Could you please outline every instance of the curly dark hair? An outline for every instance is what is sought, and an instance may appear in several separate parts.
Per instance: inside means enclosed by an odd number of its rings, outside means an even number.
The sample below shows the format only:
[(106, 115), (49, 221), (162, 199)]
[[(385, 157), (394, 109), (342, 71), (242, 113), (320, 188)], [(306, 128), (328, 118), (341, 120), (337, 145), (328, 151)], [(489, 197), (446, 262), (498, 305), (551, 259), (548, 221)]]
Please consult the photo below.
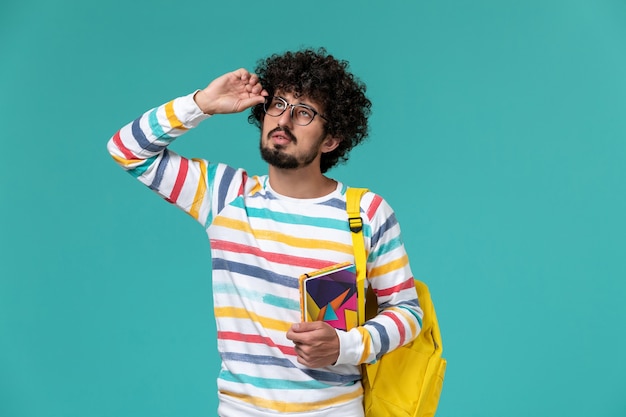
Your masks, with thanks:
[[(339, 146), (331, 152), (321, 154), (321, 172), (325, 172), (338, 163), (347, 161), (349, 151), (361, 142), (368, 134), (368, 118), (371, 113), (371, 102), (365, 95), (366, 85), (348, 71), (349, 62), (337, 59), (328, 53), (325, 48), (319, 48), (274, 54), (258, 62), (255, 72), (259, 77), (261, 83), (271, 97), (276, 90), (309, 98), (324, 106), (324, 115), (328, 120), (325, 127), (327, 133), (341, 140)], [(262, 104), (252, 107), (248, 121), (260, 128), (265, 115)]]

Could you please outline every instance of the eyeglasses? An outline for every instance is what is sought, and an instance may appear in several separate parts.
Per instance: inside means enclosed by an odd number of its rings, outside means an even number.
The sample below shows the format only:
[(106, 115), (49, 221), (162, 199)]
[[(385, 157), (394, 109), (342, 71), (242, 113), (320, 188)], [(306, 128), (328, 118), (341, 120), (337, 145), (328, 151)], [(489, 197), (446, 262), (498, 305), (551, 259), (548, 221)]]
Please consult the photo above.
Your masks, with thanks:
[(267, 115), (274, 117), (281, 116), (290, 106), (290, 116), (293, 122), (298, 125), (303, 126), (309, 125), (314, 119), (316, 115), (318, 115), (325, 120), (329, 121), (327, 118), (309, 106), (302, 104), (291, 104), (281, 97), (267, 97), (264, 106), (264, 110)]

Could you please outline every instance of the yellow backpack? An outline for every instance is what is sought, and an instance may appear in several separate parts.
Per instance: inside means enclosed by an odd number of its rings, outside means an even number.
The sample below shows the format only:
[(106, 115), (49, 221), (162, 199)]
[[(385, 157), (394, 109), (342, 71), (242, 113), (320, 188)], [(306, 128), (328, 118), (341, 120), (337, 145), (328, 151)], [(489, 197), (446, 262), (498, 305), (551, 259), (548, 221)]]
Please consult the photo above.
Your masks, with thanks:
[[(362, 365), (365, 417), (431, 417), (435, 415), (441, 393), (447, 362), (442, 356), (442, 345), (440, 331), (428, 287), (420, 281), (414, 280), (420, 306), (424, 314), (421, 331), (417, 338), (409, 343), (383, 355), (376, 363)], [(357, 273), (360, 325), (375, 315), (378, 307), (375, 295), (369, 289), (365, 295), (364, 284), (366, 269), (366, 253), (362, 233), (362, 220), (360, 212), (360, 199), (367, 189), (347, 188), (347, 208), (355, 255)]]

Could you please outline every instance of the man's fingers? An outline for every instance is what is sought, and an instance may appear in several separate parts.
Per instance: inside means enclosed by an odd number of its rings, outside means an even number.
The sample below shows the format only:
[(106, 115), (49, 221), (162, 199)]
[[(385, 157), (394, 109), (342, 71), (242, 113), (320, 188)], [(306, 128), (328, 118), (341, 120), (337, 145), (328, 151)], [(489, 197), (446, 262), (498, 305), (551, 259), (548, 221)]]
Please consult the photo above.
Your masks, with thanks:
[(325, 323), (321, 321), (314, 321), (310, 322), (306, 322), (294, 323), (291, 327), (292, 330), (296, 332), (301, 333), (313, 331), (318, 330), (324, 327)]
[(263, 103), (265, 99), (261, 96), (260, 95), (256, 95), (252, 97), (247, 99), (241, 100), (240, 104), (237, 109), (237, 111), (242, 111), (255, 105)]
[(260, 94), (263, 90), (263, 89), (262, 85), (257, 83), (258, 84), (247, 84), (246, 87), (247, 91), (253, 94)]

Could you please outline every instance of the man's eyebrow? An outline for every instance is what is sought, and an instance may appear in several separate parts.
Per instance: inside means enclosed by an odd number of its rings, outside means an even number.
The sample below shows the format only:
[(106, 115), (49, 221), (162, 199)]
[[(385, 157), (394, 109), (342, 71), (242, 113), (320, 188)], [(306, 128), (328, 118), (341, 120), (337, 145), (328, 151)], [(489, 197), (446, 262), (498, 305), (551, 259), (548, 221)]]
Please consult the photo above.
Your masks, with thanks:
[[(317, 111), (316, 107), (311, 104), (302, 101), (298, 101), (293, 105), (301, 105), (311, 109), (317, 112)], [(274, 95), (274, 97), (276, 97), (280, 98), (284, 100), (288, 103), (290, 103), (288, 99), (280, 95)], [(295, 99), (298, 100), (298, 98)]]
[(315, 107), (311, 104), (306, 103), (306, 102), (299, 101), (297, 104), (297, 105), (301, 105), (311, 109), (317, 111)]

